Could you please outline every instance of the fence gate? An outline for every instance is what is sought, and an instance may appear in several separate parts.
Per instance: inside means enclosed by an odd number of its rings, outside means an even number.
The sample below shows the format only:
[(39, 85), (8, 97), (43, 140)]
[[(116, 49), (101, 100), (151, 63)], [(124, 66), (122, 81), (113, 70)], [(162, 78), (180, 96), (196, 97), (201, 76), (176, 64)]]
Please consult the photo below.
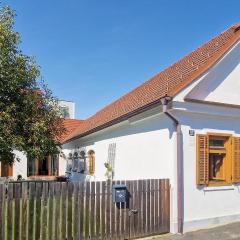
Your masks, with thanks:
[[(114, 181), (113, 183), (101, 182), (71, 183), (61, 182), (24, 182), (18, 183), (0, 184), (0, 239), (7, 240), (13, 239), (20, 240), (40, 240), (99, 239), (126, 239), (149, 236), (169, 232), (170, 224), (170, 202), (169, 179), (150, 179), (148, 180), (124, 181)], [(126, 185), (129, 192), (129, 202), (126, 204), (114, 204), (112, 201), (112, 184), (122, 184)]]

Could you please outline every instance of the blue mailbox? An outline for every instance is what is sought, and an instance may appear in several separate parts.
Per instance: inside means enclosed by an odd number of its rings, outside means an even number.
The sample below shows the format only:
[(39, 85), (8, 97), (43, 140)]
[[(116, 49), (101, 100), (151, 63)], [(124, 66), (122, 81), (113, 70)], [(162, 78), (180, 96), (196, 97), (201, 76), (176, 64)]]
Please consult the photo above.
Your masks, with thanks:
[(114, 203), (125, 203), (127, 202), (128, 194), (126, 185), (122, 185), (118, 184), (117, 185), (113, 185), (112, 190), (112, 198)]

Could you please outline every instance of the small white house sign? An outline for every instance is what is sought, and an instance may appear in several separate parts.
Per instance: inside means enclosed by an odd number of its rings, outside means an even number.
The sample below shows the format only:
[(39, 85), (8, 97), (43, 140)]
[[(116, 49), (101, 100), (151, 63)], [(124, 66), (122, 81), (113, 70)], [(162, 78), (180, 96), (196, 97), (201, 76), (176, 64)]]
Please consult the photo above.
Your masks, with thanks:
[(195, 136), (195, 131), (191, 129), (189, 131), (189, 135), (191, 136)]

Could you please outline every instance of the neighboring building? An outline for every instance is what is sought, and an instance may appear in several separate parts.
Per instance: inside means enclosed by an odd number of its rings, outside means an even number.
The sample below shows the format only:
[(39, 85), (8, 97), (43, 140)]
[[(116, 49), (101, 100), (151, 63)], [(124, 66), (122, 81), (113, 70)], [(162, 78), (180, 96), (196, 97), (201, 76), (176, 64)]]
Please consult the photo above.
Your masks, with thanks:
[(106, 162), (110, 167), (110, 177), (120, 180), (127, 179), (170, 178), (171, 187), (171, 232), (188, 231), (234, 221), (240, 220), (240, 98), (240, 24), (236, 24), (152, 78), (84, 121), (74, 130), (65, 137), (63, 146), (64, 158), (68, 161), (67, 172), (72, 180), (106, 180)]
[(59, 105), (61, 113), (62, 111), (63, 118), (68, 119), (75, 119), (75, 103), (71, 101), (59, 100)]
[[(24, 153), (17, 151), (15, 151), (16, 156), (21, 160), (19, 161), (15, 161), (12, 166), (6, 164), (0, 163), (0, 177), (5, 177), (16, 180), (20, 174), (23, 179), (35, 179), (54, 180), (58, 176), (66, 175), (66, 171), (67, 161), (62, 157), (59, 162), (59, 156), (51, 156), (46, 157), (43, 161), (28, 159)], [(83, 121), (82, 120), (70, 119), (75, 117), (75, 103), (66, 101), (60, 101), (60, 106), (66, 109), (65, 114), (64, 125), (66, 129), (66, 133), (62, 138), (64, 139), (67, 135), (72, 133)]]

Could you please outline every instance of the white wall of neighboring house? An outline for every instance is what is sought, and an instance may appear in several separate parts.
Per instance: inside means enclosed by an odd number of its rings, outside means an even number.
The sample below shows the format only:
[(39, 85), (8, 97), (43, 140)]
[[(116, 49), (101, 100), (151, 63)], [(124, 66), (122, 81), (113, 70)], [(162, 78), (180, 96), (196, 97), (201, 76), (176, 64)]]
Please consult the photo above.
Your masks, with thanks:
[[(25, 154), (21, 152), (15, 150), (14, 153), (19, 160), (17, 161), (16, 159), (15, 162), (13, 164), (13, 170), (12, 174), (13, 174), (11, 178), (15, 180), (17, 180), (18, 175), (21, 175), (23, 179), (27, 179), (27, 159)], [(1, 175), (1, 164), (2, 164), (0, 161), (0, 177)]]
[(16, 179), (17, 179), (18, 174), (19, 175), (21, 175), (23, 179), (27, 179), (27, 158), (25, 154), (21, 152), (17, 151), (14, 151), (14, 152), (19, 159), (19, 161), (15, 161), (13, 165), (13, 178)]
[[(17, 151), (14, 151), (14, 152), (18, 158), (20, 160), (15, 160), (13, 164), (13, 175), (11, 178), (17, 181), (18, 175), (21, 175), (23, 179), (28, 179), (27, 172), (27, 158), (25, 154), (21, 152)], [(66, 174), (66, 170), (67, 162), (65, 157), (61, 156), (59, 158), (59, 166), (58, 171), (59, 169), (59, 175), (61, 176), (65, 176)], [(0, 164), (0, 170), (1, 168), (1, 162)]]
[[(66, 174), (67, 165), (67, 161), (66, 157), (61, 154), (59, 156), (59, 163), (58, 167), (59, 166), (58, 170), (59, 176), (65, 176)], [(65, 152), (66, 154), (66, 151)]]

